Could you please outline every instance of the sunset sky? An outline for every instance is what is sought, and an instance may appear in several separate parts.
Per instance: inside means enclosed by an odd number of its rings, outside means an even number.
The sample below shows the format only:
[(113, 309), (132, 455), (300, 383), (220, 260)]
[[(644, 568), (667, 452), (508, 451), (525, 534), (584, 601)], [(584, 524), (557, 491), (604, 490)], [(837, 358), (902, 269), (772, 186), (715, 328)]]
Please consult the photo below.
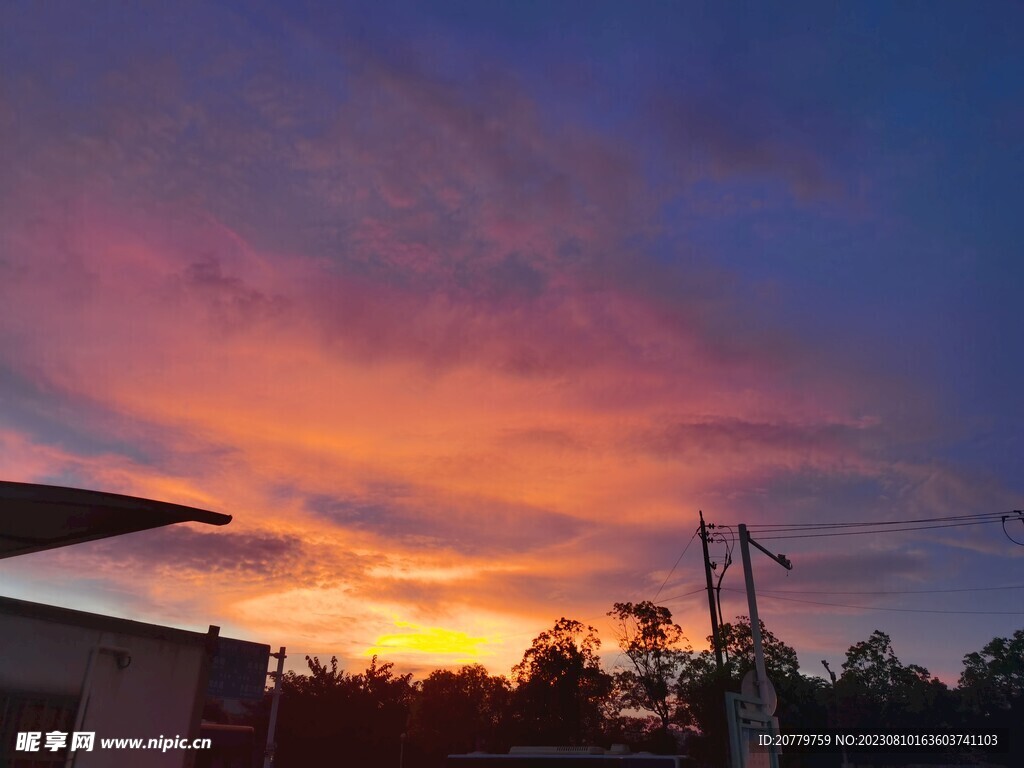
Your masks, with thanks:
[[(440, 3), (142, 3), (10, 2), (0, 5), (0, 479), (92, 488), (187, 504), (234, 515), (228, 527), (181, 526), (0, 561), (3, 595), (87, 610), (288, 646), (293, 670), (309, 652), (359, 671), (373, 653), (415, 672), (476, 661), (506, 675), (536, 634), (564, 615), (596, 626), (610, 665), (618, 654), (606, 613), (616, 601), (664, 598), (695, 648), (707, 647), (708, 615), (704, 583), (698, 540), (659, 591), (703, 514), (714, 523), (852, 522), (1004, 512), (1024, 507), (1024, 187), (1024, 9), (1012, 3), (473, 2)], [(1024, 552), (996, 525), (877, 535), (764, 541), (794, 561), (791, 574), (755, 552), (762, 617), (815, 675), (876, 628), (889, 632), (898, 655), (955, 683), (964, 654), (1024, 626), (1024, 589), (991, 589), (1024, 585)], [(723, 594), (726, 617), (747, 612), (742, 592)], [(738, 561), (723, 586), (743, 589)]]

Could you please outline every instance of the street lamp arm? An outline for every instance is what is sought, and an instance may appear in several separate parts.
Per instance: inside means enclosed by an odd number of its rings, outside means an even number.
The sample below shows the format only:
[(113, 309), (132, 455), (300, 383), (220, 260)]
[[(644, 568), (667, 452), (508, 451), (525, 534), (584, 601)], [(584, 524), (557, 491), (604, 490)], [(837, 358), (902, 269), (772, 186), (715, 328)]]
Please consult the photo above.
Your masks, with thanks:
[(747, 539), (750, 543), (788, 570), (792, 570), (792, 564), (786, 556), (782, 554), (777, 555), (771, 552), (748, 535), (747, 534)]

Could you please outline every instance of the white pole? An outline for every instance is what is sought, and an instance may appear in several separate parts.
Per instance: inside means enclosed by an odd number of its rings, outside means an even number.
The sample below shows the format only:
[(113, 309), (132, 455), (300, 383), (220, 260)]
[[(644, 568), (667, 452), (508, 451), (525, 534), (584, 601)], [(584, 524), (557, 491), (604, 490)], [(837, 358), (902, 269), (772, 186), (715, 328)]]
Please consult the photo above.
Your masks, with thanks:
[(739, 524), (739, 533), (750, 621), (755, 658), (756, 684), (758, 696), (761, 701), (764, 712), (768, 715), (765, 705), (767, 689), (766, 683), (767, 679), (760, 626), (753, 580), (749, 549), (749, 537), (745, 524)]
[(274, 753), (276, 748), (275, 739), (276, 722), (278, 711), (283, 673), (284, 662), (286, 658), (286, 647), (281, 647), (278, 653), (272, 654), (278, 661), (269, 722), (264, 763), (264, 768), (271, 768), (274, 761)]
[[(759, 618), (757, 610), (749, 548), (749, 535), (745, 524), (738, 525), (748, 605), (755, 659), (756, 688), (762, 711), (770, 724), (771, 713), (769, 713), (766, 700), (768, 691), (768, 681), (766, 672)], [(778, 758), (777, 747), (769, 746), (769, 763), (772, 768), (778, 768)], [(772, 732), (771, 724), (768, 733)]]

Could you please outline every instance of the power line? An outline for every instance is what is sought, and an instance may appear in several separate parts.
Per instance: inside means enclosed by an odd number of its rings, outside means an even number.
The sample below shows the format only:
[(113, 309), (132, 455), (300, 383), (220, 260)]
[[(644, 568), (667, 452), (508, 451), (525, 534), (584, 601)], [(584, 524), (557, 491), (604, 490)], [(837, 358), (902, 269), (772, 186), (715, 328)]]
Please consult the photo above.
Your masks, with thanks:
[(934, 525), (916, 525), (907, 527), (871, 530), (850, 531), (846, 530), (840, 531), (816, 533), (772, 535), (758, 535), (757, 540), (811, 538), (837, 536), (860, 535), (907, 531), (928, 530), (944, 528), (970, 526), (998, 522), (998, 518), (976, 520), (965, 522), (949, 523)]
[[(657, 601), (658, 597), (662, 591), (683, 558), (696, 537), (699, 530), (699, 527), (694, 530), (690, 540), (687, 543), (662, 583), (651, 602)], [(611, 668), (615, 668), (624, 652), (621, 648), (619, 652), (612, 663)], [(669, 598), (660, 602), (663, 603), (675, 598)], [(612, 630), (614, 635), (614, 628)]]
[(706, 588), (704, 587), (700, 587), (695, 590), (670, 597), (661, 600), (661, 603), (663, 603), (675, 600), (694, 595), (701, 592), (704, 592)]
[(655, 595), (652, 602), (656, 600), (679, 564), (689, 547), (697, 536), (697, 530), (696, 528), (693, 534), (674, 564), (672, 568)]
[[(787, 594), (808, 595), (887, 595), (953, 593), (1024, 589), (1024, 585), (1003, 586), (948, 589), (902, 590), (867, 591), (811, 590), (759, 590), (759, 594), (789, 595)], [(730, 591), (740, 592), (744, 590), (724, 588)]]
[[(1012, 542), (1020, 546), (1024, 546), (1024, 542), (1018, 541), (1012, 537), (1006, 529), (1006, 521), (1009, 517), (1009, 515), (1003, 515), (1001, 519), (1001, 523), (1003, 531), (1007, 538)], [(1021, 512), (1015, 510), (1013, 514), (1021, 515)], [(1017, 519), (1019, 519), (1024, 523), (1024, 516)]]
[[(881, 611), (907, 613), (907, 612), (918, 613), (962, 615), (1011, 615), (1015, 616), (1024, 615), (1024, 611), (966, 611), (931, 609), (896, 608), (857, 605), (791, 598), (764, 593), (759, 593), (770, 599), (823, 606), (851, 608), (869, 611)], [(729, 590), (738, 592), (741, 590)]]
[[(900, 525), (913, 522), (946, 522), (952, 520), (973, 520), (985, 517), (995, 518), (1008, 513), (1004, 512), (978, 512), (968, 515), (947, 515), (943, 517), (925, 517), (909, 520), (866, 520), (858, 522), (810, 522), (762, 523), (748, 526), (750, 530), (760, 530), (788, 528), (827, 528), (872, 525)], [(1014, 510), (1011, 514), (1021, 514), (1019, 510)]]
[(755, 524), (747, 527), (752, 532), (780, 532), (784, 530), (818, 530), (835, 528), (900, 525), (975, 520), (983, 521), (996, 520), (1007, 514), (1022, 514), (1018, 509), (1010, 513), (1000, 512), (912, 519), (825, 523), (791, 523), (769, 524)]

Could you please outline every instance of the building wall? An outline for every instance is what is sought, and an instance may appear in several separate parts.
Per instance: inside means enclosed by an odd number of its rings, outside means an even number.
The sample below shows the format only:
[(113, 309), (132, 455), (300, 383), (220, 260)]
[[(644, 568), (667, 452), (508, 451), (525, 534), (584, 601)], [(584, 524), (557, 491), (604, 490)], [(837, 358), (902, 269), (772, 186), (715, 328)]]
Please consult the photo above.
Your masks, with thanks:
[[(80, 707), (84, 681), (89, 673), (87, 703), (80, 731), (96, 732), (96, 744), (92, 752), (75, 751), (74, 768), (135, 768), (142, 764), (156, 768), (187, 768), (194, 757), (184, 750), (104, 750), (99, 747), (102, 738), (191, 738), (198, 736), (196, 698), (205, 691), (208, 662), (206, 635), (7, 599), (0, 597), (0, 636), (4, 645), (0, 660), (0, 690), (4, 693), (75, 697)], [(100, 648), (124, 648), (129, 654), (131, 663), (120, 669), (118, 656)], [(87, 673), (91, 656), (94, 669)]]

